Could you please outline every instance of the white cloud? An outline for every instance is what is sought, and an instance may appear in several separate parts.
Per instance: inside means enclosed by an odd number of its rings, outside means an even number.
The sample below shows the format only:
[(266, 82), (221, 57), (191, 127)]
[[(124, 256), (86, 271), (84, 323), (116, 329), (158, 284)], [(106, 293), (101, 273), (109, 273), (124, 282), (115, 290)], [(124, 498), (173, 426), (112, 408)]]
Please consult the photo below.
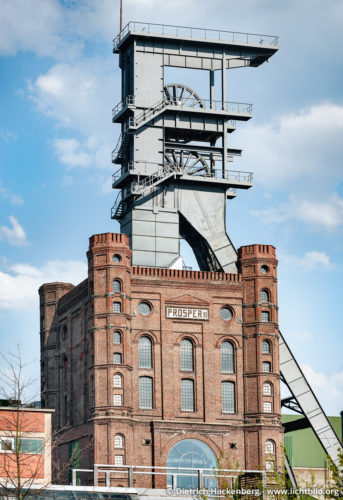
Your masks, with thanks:
[(331, 262), (330, 258), (325, 252), (321, 251), (308, 251), (301, 257), (280, 252), (279, 253), (279, 259), (281, 264), (285, 269), (305, 272), (312, 271), (328, 271), (333, 270), (334, 266)]
[(8, 188), (4, 187), (0, 179), (0, 195), (5, 199), (9, 199), (10, 203), (13, 205), (19, 205), (23, 204), (23, 201), (21, 197), (15, 194), (10, 192)]
[(28, 264), (21, 264), (19, 263), (8, 266), (2, 271), (0, 271), (0, 309), (13, 310), (29, 310), (36, 307), (38, 312), (38, 288), (44, 283), (57, 281), (77, 284), (86, 278), (87, 274), (87, 267), (85, 263), (80, 261), (67, 261), (55, 260), (47, 262), (44, 266), (39, 267), (35, 267)]
[(25, 231), (18, 221), (16, 217), (12, 216), (8, 216), (9, 220), (11, 224), (11, 227), (5, 226), (0, 226), (0, 239), (6, 239), (11, 245), (18, 246), (24, 246), (28, 244)]
[(340, 183), (342, 170), (341, 159), (343, 155), (343, 107), (329, 102), (325, 102), (302, 110), (296, 114), (290, 114), (281, 117), (271, 125), (249, 125), (240, 132), (241, 141), (244, 145), (244, 158), (243, 163), (253, 165), (256, 183), (260, 183), (269, 189), (291, 190), (306, 198), (307, 194), (310, 192), (318, 196), (327, 190), (334, 191), (338, 183)]
[(81, 166), (80, 167), (90, 166), (91, 162), (91, 155), (82, 149), (80, 144), (78, 140), (74, 139), (57, 139), (53, 142), (56, 154), (61, 162), (71, 167)]
[(273, 224), (278, 224), (290, 220), (297, 220), (302, 222), (311, 226), (319, 231), (323, 229), (328, 230), (335, 230), (343, 225), (343, 200), (336, 192), (322, 201), (307, 199), (301, 199), (299, 194), (298, 198), (290, 194), (288, 202), (273, 205), (266, 209), (252, 210), (250, 213), (264, 223)]
[(309, 365), (304, 364), (301, 367), (310, 385), (327, 415), (339, 415), (339, 413), (342, 409), (343, 393), (343, 372), (337, 372), (330, 374), (323, 373), (315, 370)]
[(111, 162), (111, 151), (114, 147), (119, 128), (111, 124), (111, 110), (113, 106), (119, 99), (119, 86), (114, 84), (119, 76), (115, 74), (111, 62), (99, 59), (85, 59), (73, 64), (56, 64), (46, 73), (39, 76), (34, 82), (29, 84), (30, 99), (35, 103), (38, 111), (55, 120), (58, 127), (68, 130), (69, 137), (58, 137), (52, 143), (56, 154), (60, 161), (69, 167), (88, 167), (113, 170)]

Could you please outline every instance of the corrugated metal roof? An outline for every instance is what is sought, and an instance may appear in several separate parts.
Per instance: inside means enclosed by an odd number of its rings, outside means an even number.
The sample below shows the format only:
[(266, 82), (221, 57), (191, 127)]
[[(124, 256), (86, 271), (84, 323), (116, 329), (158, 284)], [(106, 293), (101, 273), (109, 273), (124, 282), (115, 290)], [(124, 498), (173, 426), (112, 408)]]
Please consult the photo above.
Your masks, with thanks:
[[(326, 466), (326, 455), (319, 441), (311, 428), (310, 428), (289, 432), (284, 434), (284, 442), (288, 458), (292, 467), (322, 468)], [(342, 442), (342, 425), (340, 417), (328, 417), (328, 418), (338, 437)], [(302, 416), (286, 414), (282, 416), (282, 423), (304, 418)]]

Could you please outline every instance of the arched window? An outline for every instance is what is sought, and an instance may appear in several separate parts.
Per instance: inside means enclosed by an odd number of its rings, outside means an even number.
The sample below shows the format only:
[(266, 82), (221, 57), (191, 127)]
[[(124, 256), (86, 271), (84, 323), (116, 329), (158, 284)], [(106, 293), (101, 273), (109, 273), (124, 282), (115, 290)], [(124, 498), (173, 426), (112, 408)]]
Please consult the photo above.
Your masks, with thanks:
[(122, 435), (120, 434), (116, 434), (114, 440), (114, 448), (123, 448), (124, 446), (124, 440)]
[(270, 342), (266, 340), (265, 339), (262, 343), (262, 353), (265, 354), (269, 354), (270, 352)]
[(261, 292), (260, 296), (261, 300), (261, 302), (269, 302), (269, 291), (265, 289), (264, 288)]
[(224, 341), (221, 345), (221, 372), (224, 373), (234, 373), (234, 348), (232, 343), (228, 341)]
[(113, 292), (121, 292), (121, 283), (120, 281), (115, 279), (114, 281), (113, 279), (113, 286), (112, 288)]
[(193, 342), (188, 339), (183, 339), (180, 344), (180, 370), (183, 371), (193, 371), (194, 369)]
[(191, 489), (199, 488), (198, 475), (194, 473), (194, 469), (207, 469), (206, 486), (208, 489), (218, 487), (218, 483), (214, 474), (210, 475), (209, 471), (218, 468), (216, 456), (212, 449), (205, 443), (197, 439), (180, 439), (170, 450), (166, 462), (166, 466), (168, 467), (167, 486), (172, 487), (172, 472), (179, 470), (184, 470), (188, 468), (193, 468), (193, 472), (188, 475), (175, 475), (174, 480), (174, 487), (186, 489)]
[(268, 471), (272, 471), (274, 470), (275, 458), (275, 445), (274, 441), (270, 440), (267, 440), (265, 444), (266, 465), (266, 470)]
[(150, 377), (146, 377), (142, 376), (144, 377), (139, 377), (139, 408), (142, 409), (152, 409), (153, 407), (153, 379)]
[(122, 386), (122, 376), (119, 374), (115, 374), (113, 377), (113, 386), (117, 388), (121, 388)]
[(119, 331), (115, 331), (113, 334), (113, 344), (117, 344), (117, 345), (121, 344), (121, 333)]
[(146, 369), (152, 368), (152, 343), (149, 337), (145, 336), (141, 336), (139, 340), (139, 368), (148, 368)]
[(267, 455), (271, 455), (275, 454), (275, 444), (273, 440), (267, 440), (265, 444), (265, 454)]
[(191, 379), (182, 379), (181, 382), (181, 411), (185, 411), (192, 412), (194, 411), (194, 381)]
[(235, 413), (235, 386), (234, 382), (229, 381), (225, 381), (221, 383), (222, 391), (222, 409), (223, 413), (228, 413), (232, 414)]
[(271, 383), (267, 382), (263, 384), (263, 395), (267, 396), (271, 396), (272, 394), (272, 387)]

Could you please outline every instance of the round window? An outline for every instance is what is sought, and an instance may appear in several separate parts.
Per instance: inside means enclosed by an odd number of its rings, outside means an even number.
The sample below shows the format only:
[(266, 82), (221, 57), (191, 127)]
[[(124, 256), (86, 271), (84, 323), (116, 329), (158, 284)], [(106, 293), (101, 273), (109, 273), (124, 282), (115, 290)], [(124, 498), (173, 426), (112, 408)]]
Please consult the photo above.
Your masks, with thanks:
[(262, 274), (265, 274), (269, 272), (269, 267), (266, 265), (262, 265), (260, 269)]
[(220, 312), (220, 314), (223, 320), (228, 321), (232, 319), (233, 315), (232, 309), (228, 307), (223, 307)]
[(113, 263), (115, 263), (115, 264), (120, 262), (121, 260), (121, 259), (120, 255), (116, 254), (113, 256)]
[(146, 316), (150, 314), (152, 309), (150, 304), (147, 302), (141, 302), (138, 307), (138, 309), (141, 315)]

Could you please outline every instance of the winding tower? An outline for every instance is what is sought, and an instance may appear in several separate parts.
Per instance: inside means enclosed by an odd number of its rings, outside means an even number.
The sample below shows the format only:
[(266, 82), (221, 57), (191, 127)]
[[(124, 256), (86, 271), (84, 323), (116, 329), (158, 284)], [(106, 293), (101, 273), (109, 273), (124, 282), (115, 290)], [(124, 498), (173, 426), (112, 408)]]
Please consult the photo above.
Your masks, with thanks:
[[(201, 270), (236, 273), (237, 252), (226, 231), (226, 200), (236, 197), (238, 189), (249, 189), (252, 185), (253, 177), (251, 172), (239, 172), (228, 168), (234, 157), (241, 154), (241, 150), (230, 147), (229, 137), (235, 130), (238, 122), (249, 120), (252, 116), (252, 104), (228, 102), (226, 90), (227, 70), (259, 66), (266, 61), (278, 50), (277, 37), (224, 31), (130, 22), (114, 40), (114, 53), (119, 54), (119, 64), (122, 71), (122, 100), (113, 110), (113, 122), (121, 124), (121, 133), (117, 145), (112, 154), (112, 161), (121, 166), (113, 176), (113, 188), (120, 190), (110, 216), (120, 222), (121, 232), (129, 236), (132, 253), (132, 264), (151, 267), (177, 268), (183, 265), (180, 256), (180, 238), (184, 238), (192, 248)], [(205, 97), (182, 83), (166, 82), (165, 70), (168, 66), (208, 72), (208, 93)], [(215, 72), (221, 72), (221, 100), (215, 100)]]

